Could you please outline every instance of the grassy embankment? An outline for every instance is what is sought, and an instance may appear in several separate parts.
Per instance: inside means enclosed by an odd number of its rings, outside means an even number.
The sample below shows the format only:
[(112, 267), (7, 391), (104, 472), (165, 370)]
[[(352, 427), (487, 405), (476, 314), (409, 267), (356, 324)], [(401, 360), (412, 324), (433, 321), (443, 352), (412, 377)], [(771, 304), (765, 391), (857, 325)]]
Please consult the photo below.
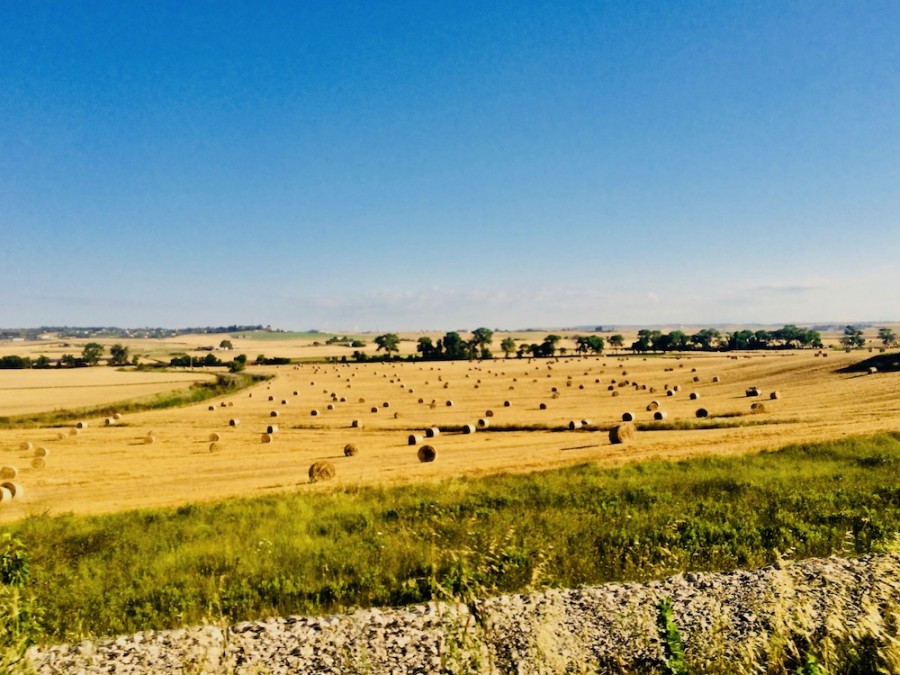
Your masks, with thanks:
[(798, 557), (866, 553), (887, 545), (900, 529), (900, 433), (811, 445), (798, 445), (750, 456), (639, 464), (607, 470), (589, 464), (543, 473), (385, 488), (360, 488), (94, 517), (33, 517), (3, 528), (26, 543), (31, 563), (31, 578), (47, 641), (74, 640), (87, 635), (112, 634), (208, 621), (232, 621), (271, 614), (328, 612), (354, 606), (405, 604), (449, 593), (457, 596), (527, 589), (542, 585), (571, 585), (656, 578), (684, 570), (717, 570), (764, 565), (780, 553)]
[(212, 381), (193, 384), (189, 387), (145, 397), (97, 406), (75, 408), (12, 416), (0, 416), (0, 428), (25, 428), (62, 426), (77, 420), (110, 416), (116, 413), (128, 414), (151, 410), (187, 406), (221, 396), (229, 395), (272, 377), (267, 375), (238, 373), (236, 374), (218, 374)]

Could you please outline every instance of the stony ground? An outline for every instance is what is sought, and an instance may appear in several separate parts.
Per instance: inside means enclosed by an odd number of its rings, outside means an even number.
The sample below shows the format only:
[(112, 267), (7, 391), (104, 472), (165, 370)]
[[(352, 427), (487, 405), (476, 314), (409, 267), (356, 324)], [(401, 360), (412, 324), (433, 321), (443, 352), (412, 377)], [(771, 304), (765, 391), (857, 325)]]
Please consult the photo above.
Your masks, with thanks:
[(867, 641), (899, 657), (897, 637), (900, 601), (900, 553), (852, 559), (831, 558), (779, 564), (759, 570), (679, 575), (646, 584), (617, 584), (498, 597), (472, 604), (435, 603), (398, 609), (371, 609), (324, 617), (291, 617), (170, 631), (155, 631), (109, 639), (33, 649), (30, 655), (36, 673), (195, 673), (266, 674), (291, 673), (603, 673), (663, 672), (667, 653), (657, 627), (658, 606), (662, 598), (670, 598), (692, 672), (750, 672), (755, 664), (773, 663), (789, 652), (798, 637), (834, 651), (846, 640)]

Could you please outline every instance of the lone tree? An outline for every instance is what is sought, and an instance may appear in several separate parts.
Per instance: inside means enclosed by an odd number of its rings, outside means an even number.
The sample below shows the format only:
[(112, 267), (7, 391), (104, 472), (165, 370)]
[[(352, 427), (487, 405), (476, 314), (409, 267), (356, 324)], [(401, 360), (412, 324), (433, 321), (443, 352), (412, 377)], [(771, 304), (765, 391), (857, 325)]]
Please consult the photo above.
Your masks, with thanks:
[(110, 353), (109, 366), (124, 366), (129, 364), (129, 352), (128, 347), (118, 344), (110, 346)]
[(500, 347), (504, 354), (506, 358), (509, 358), (510, 354), (516, 350), (516, 345), (515, 340), (511, 337), (505, 337), (501, 342)]
[(86, 365), (93, 366), (97, 365), (104, 353), (104, 347), (98, 343), (91, 342), (86, 344), (83, 349), (82, 355), (82, 359)]
[(392, 352), (399, 352), (399, 347), (400, 339), (398, 335), (394, 333), (390, 333), (386, 334), (380, 335), (373, 340), (377, 346), (376, 351), (383, 349), (389, 358)]
[(844, 330), (844, 334), (841, 340), (841, 344), (848, 348), (861, 348), (865, 346), (865, 340), (862, 330), (852, 325), (847, 325)]
[(480, 352), (480, 359), (491, 358), (490, 345), (493, 339), (493, 330), (483, 327), (474, 329), (471, 341), (472, 347)]
[(226, 350), (230, 350), (233, 349), (233, 344), (230, 340), (226, 339), (223, 339), (220, 343), (219, 345), (220, 349)]
[(885, 348), (896, 345), (897, 343), (897, 334), (890, 328), (884, 327), (879, 329), (878, 334), (878, 338), (882, 343)]
[(624, 346), (624, 336), (620, 334), (616, 334), (609, 337), (609, 345), (617, 351)]

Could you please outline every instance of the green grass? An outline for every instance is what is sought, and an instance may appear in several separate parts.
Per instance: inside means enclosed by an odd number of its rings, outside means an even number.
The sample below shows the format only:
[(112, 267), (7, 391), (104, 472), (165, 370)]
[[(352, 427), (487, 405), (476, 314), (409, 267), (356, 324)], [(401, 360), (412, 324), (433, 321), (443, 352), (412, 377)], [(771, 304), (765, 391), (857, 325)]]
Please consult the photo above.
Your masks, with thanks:
[(440, 597), (526, 590), (540, 584), (567, 586), (622, 580), (646, 580), (688, 570), (722, 570), (768, 564), (780, 553), (801, 557), (866, 553), (884, 547), (900, 528), (900, 434), (884, 434), (737, 457), (642, 463), (609, 470), (590, 464), (542, 473), (448, 480), (437, 484), (343, 489), (328, 493), (298, 493), (174, 509), (122, 513), (100, 517), (36, 516), (3, 528), (24, 542), (30, 553), (32, 580), (48, 640), (76, 640), (85, 636), (177, 626), (211, 619), (233, 621), (275, 614), (331, 612), (354, 606), (400, 605)]
[(127, 414), (157, 409), (187, 406), (217, 397), (230, 395), (272, 377), (268, 375), (240, 373), (236, 374), (218, 374), (213, 381), (197, 383), (185, 388), (135, 399), (97, 406), (76, 408), (13, 416), (0, 417), (0, 428), (25, 428), (62, 426), (73, 421), (91, 418), (112, 416), (116, 412)]

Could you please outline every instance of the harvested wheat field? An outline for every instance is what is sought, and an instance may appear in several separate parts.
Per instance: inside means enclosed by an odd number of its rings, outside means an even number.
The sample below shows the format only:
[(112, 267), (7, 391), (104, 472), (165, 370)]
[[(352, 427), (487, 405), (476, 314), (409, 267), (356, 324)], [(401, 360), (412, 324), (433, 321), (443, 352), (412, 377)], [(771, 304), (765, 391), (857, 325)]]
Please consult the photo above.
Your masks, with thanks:
[[(231, 395), (190, 406), (130, 414), (115, 420), (87, 419), (80, 430), (73, 423), (49, 428), (0, 428), (0, 464), (15, 466), (26, 497), (1, 505), (0, 519), (8, 521), (34, 513), (94, 513), (243, 497), (288, 490), (330, 490), (353, 485), (435, 480), (451, 476), (530, 471), (586, 462), (614, 465), (657, 457), (676, 459), (706, 454), (746, 453), (801, 442), (900, 429), (900, 373), (840, 373), (839, 369), (862, 360), (866, 354), (830, 350), (826, 358), (812, 351), (666, 356), (615, 356), (444, 362), (289, 365), (248, 369), (274, 376), (271, 380)], [(207, 375), (200, 373), (133, 373), (99, 367), (67, 371), (0, 373), (1, 413), (80, 407), (141, 395), (157, 387), (178, 388)], [(612, 445), (609, 430), (631, 411), (637, 431), (633, 439)], [(440, 431), (426, 442), (437, 450), (434, 462), (420, 462), (409, 436), (426, 438), (433, 427)], [(336, 475), (327, 481), (310, 482), (309, 467), (318, 460), (333, 463)], [(35, 452), (27, 447), (45, 447), (47, 455), (32, 466)], [(664, 422), (652, 422), (658, 411), (665, 412)], [(356, 447), (354, 455), (344, 453), (348, 442)], [(753, 403), (765, 403), (759, 411), (750, 410)], [(709, 415), (698, 420), (700, 405)], [(755, 386), (760, 396), (746, 395)]]

